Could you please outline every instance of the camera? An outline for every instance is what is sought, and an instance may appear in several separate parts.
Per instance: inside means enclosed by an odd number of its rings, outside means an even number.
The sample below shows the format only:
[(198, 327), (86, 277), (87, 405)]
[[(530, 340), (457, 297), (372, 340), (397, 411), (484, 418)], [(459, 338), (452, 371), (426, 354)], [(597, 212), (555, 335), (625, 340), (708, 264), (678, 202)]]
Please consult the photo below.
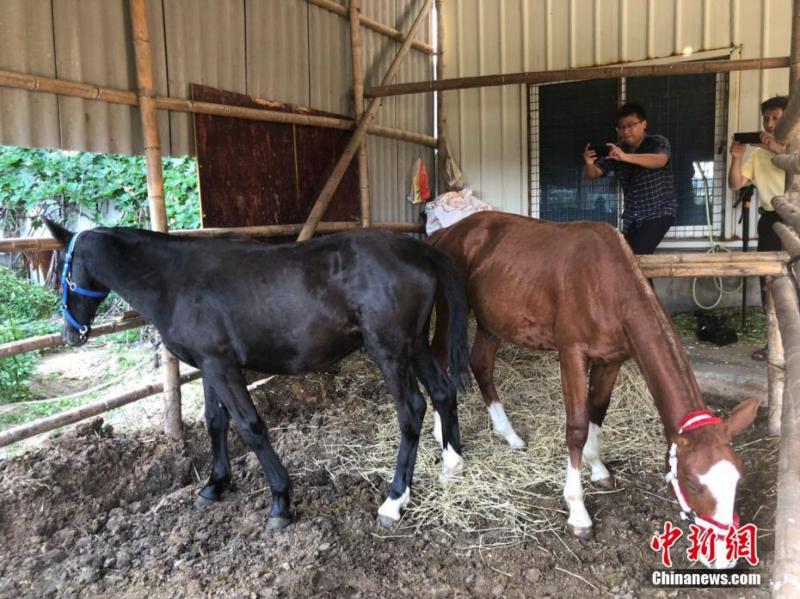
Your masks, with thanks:
[(608, 156), (610, 152), (610, 148), (604, 143), (602, 144), (590, 144), (589, 149), (595, 151), (597, 159), (604, 158)]
[(740, 132), (738, 133), (734, 133), (733, 137), (736, 142), (743, 144), (761, 144), (761, 132)]

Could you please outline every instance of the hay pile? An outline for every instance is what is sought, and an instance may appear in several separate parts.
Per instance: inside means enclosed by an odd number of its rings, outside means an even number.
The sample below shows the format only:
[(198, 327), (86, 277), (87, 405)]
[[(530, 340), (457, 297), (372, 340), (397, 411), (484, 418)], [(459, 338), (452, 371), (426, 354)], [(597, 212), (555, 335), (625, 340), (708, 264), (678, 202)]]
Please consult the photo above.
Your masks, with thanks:
[[(517, 433), (527, 442), (526, 450), (511, 450), (503, 438), (495, 435), (476, 384), (471, 392), (459, 396), (459, 413), (465, 461), (464, 474), (448, 484), (440, 482), (441, 452), (432, 434), (432, 406), (426, 412), (412, 491), (412, 503), (405, 512), (399, 528), (459, 530), (473, 534), (479, 547), (520, 542), (546, 531), (564, 530), (565, 512), (561, 497), (566, 467), (565, 418), (558, 361), (554, 352), (535, 352), (506, 345), (498, 355), (495, 378), (500, 396)], [(631, 362), (622, 369), (601, 434), (601, 456), (619, 478), (641, 471), (663, 470), (664, 443), (663, 429), (652, 400), (637, 368)], [(364, 400), (364, 413), (328, 420), (324, 426), (336, 434), (325, 435), (326, 468), (334, 480), (345, 474), (386, 481), (378, 491), (384, 494), (393, 474), (399, 438), (393, 402), (374, 403)], [(350, 376), (355, 376), (364, 388), (383, 386), (379, 371), (369, 368), (364, 358), (348, 366)], [(375, 422), (357, 439), (349, 435), (347, 421)], [(586, 493), (603, 492), (588, 482), (588, 469), (584, 467), (584, 489)]]

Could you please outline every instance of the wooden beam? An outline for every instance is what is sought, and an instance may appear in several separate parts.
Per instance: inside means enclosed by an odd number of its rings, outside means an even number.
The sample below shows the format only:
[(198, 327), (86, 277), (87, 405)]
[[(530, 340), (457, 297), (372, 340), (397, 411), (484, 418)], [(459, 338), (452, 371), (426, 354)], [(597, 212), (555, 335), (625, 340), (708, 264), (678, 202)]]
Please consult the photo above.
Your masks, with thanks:
[(800, 315), (796, 289), (789, 277), (780, 277), (772, 283), (776, 311), (783, 341), (786, 361), (786, 381), (782, 405), (778, 471), (774, 566), (772, 577), (772, 597), (791, 599), (800, 596), (800, 469), (797, 464), (800, 459)]
[[(349, 17), (351, 40), (352, 69), (354, 108), (354, 121), (359, 122), (364, 112), (364, 78), (362, 52), (359, 0), (350, 0), (349, 11)], [(371, 218), (370, 211), (369, 180), (367, 144), (361, 144), (358, 150), (358, 164), (361, 222), (363, 227), (369, 227)]]
[(792, 258), (800, 256), (800, 238), (793, 228), (791, 228), (780, 222), (773, 224), (773, 229), (781, 240), (782, 245), (786, 251)]
[(777, 196), (772, 199), (772, 205), (785, 224), (791, 227), (796, 231), (800, 231), (800, 208), (796, 207), (786, 196)]
[(682, 278), (705, 277), (734, 277), (767, 276), (781, 275), (787, 273), (784, 263), (753, 262), (727, 265), (723, 267), (718, 264), (709, 263), (685, 264), (676, 264), (656, 266), (644, 266), (640, 269), (647, 278)]
[[(164, 384), (155, 382), (132, 390), (120, 395), (99, 400), (86, 405), (69, 410), (28, 423), (10, 428), (0, 433), (0, 447), (40, 434), (54, 430), (73, 423), (81, 421), (163, 391)], [(178, 381), (179, 385), (201, 378), (201, 371), (193, 370), (179, 376)]]
[[(0, 344), (0, 359), (24, 353), (63, 345), (60, 333), (46, 335), (23, 339)], [(130, 311), (126, 316), (108, 323), (98, 325), (91, 329), (89, 337), (92, 338), (140, 327), (145, 325), (149, 322), (134, 311)]]
[[(334, 168), (311, 210), (305, 224), (298, 237), (298, 241), (310, 239), (313, 235), (351, 161), (360, 145), (363, 142), (367, 127), (374, 117), (381, 105), (381, 101), (376, 99), (371, 101), (343, 153)], [(383, 79), (382, 84), (390, 83), (394, 78), (404, 57), (408, 53), (413, 35), (419, 28), (430, 9), (432, 0), (426, 0), (405, 38), (404, 42), (388, 69)]]
[(649, 255), (640, 255), (636, 256), (639, 265), (691, 264), (692, 263), (723, 264), (747, 262), (786, 262), (790, 257), (785, 251), (775, 251), (773, 252), (719, 252), (715, 253), (701, 252), (667, 253), (661, 253)]
[[(304, 126), (313, 126), (326, 127), (344, 130), (351, 130), (355, 128), (355, 122), (349, 119), (290, 113), (260, 109), (234, 106), (176, 98), (156, 96), (155, 101), (157, 109), (178, 112), (203, 114), (260, 121), (286, 123)], [(0, 87), (19, 89), (36, 92), (45, 92), (97, 101), (135, 106), (139, 103), (135, 92), (102, 87), (66, 80), (43, 77), (12, 71), (0, 70)], [(371, 125), (368, 129), (369, 134), (432, 147), (437, 147), (436, 138), (425, 134), (379, 125)]]
[[(154, 73), (149, 28), (149, 13), (148, 0), (130, 0), (131, 21), (135, 55), (139, 105), (144, 139), (147, 187), (151, 229), (164, 233), (168, 230), (163, 183), (163, 176), (157, 110), (155, 99)], [(165, 433), (170, 437), (177, 440), (182, 438), (181, 402), (178, 360), (162, 345), (163, 396), (165, 415)]]
[[(368, 17), (360, 15), (360, 21), (361, 25), (380, 34), (400, 42), (404, 40), (403, 34), (399, 31)], [(348, 8), (330, 0), (307, 0), (309, 3), (337, 14), (343, 17), (348, 17)], [(431, 55), (434, 54), (434, 49), (428, 44), (418, 40), (412, 40), (411, 47), (418, 50)]]
[(748, 70), (759, 70), (789, 67), (789, 57), (775, 57), (773, 58), (687, 62), (651, 65), (591, 67), (544, 71), (456, 78), (437, 81), (426, 81), (369, 87), (365, 89), (365, 97), (381, 97), (438, 91), (476, 88), (508, 85), (535, 84), (595, 79), (615, 79), (625, 77), (701, 74)]

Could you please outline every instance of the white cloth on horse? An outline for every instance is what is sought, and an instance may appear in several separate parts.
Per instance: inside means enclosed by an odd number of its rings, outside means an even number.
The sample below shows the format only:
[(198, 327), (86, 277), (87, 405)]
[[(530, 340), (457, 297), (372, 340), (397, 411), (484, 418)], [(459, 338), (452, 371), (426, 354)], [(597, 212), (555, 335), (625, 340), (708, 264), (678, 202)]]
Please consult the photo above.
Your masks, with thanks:
[(426, 221), (426, 231), (428, 235), (439, 229), (447, 227), (474, 213), (489, 210), (498, 210), (494, 206), (477, 198), (470, 188), (464, 188), (460, 191), (451, 191), (440, 195), (434, 200), (429, 202), (425, 205)]

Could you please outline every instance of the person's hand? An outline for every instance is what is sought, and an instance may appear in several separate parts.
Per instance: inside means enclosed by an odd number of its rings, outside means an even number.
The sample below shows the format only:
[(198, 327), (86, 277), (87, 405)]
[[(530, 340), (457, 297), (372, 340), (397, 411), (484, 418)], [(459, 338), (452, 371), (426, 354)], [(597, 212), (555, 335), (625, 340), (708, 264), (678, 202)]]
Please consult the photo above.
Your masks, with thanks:
[(739, 159), (743, 156), (746, 149), (746, 145), (738, 142), (734, 140), (731, 144), (729, 152), (730, 152), (731, 157), (735, 159)]
[(618, 145), (611, 143), (606, 144), (609, 148), (609, 154), (607, 158), (620, 161), (626, 161), (628, 156)]
[(595, 150), (591, 146), (588, 142), (584, 149), (583, 156), (586, 165), (593, 165), (597, 159), (597, 155)]
[(761, 132), (760, 136), (763, 147), (777, 154), (783, 154), (786, 150), (786, 145), (778, 143), (772, 134), (765, 132)]

